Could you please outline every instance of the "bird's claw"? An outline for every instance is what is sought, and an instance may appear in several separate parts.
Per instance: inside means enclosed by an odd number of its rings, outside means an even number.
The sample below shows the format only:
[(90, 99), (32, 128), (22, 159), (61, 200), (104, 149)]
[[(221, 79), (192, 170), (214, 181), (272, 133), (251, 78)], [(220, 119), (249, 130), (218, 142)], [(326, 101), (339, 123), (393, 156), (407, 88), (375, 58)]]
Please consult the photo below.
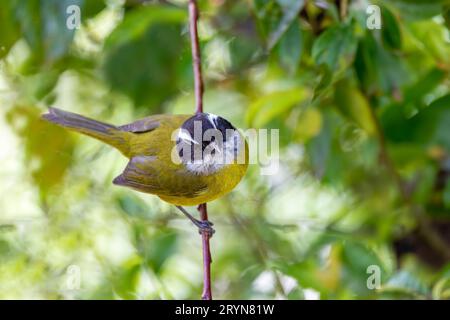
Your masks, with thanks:
[(212, 237), (215, 232), (215, 231), (212, 227), (214, 224), (211, 222), (207, 220), (203, 221), (198, 221), (199, 234), (201, 234), (205, 233), (209, 235), (209, 237)]

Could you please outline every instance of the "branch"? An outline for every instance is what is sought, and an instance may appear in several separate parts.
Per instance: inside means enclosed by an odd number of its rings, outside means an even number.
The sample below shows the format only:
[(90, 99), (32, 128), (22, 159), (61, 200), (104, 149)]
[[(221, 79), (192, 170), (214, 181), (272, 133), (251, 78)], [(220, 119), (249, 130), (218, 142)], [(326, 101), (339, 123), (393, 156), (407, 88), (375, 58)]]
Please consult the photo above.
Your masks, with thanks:
[[(192, 55), (194, 79), (195, 99), (196, 105), (195, 109), (197, 114), (203, 112), (203, 83), (201, 65), (201, 57), (197, 26), (199, 13), (196, 0), (190, 0), (188, 4), (190, 32)], [(208, 232), (204, 231), (202, 234), (203, 261), (204, 277), (204, 286), (202, 296), (202, 300), (212, 300), (210, 268), (212, 260), (211, 258), (210, 245), (209, 241), (211, 236)], [(198, 205), (198, 210), (200, 214), (200, 219), (203, 221), (208, 221), (207, 207), (206, 203)]]
[(196, 113), (200, 113), (203, 112), (203, 83), (201, 65), (201, 60), (200, 47), (199, 43), (197, 26), (198, 18), (198, 9), (197, 5), (196, 0), (189, 0), (189, 15), (191, 46), (192, 51), (193, 67), (195, 86)]

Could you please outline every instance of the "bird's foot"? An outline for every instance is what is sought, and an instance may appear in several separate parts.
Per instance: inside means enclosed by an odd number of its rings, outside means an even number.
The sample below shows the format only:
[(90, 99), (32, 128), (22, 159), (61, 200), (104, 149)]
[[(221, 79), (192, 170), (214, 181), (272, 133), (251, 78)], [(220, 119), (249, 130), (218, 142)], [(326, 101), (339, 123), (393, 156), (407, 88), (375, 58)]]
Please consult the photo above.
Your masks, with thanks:
[(201, 234), (206, 234), (211, 238), (215, 232), (216, 231), (212, 228), (213, 224), (213, 223), (207, 220), (199, 220), (195, 218), (190, 214), (181, 206), (175, 206), (189, 219), (190, 219), (193, 224), (198, 227), (200, 235)]
[(212, 227), (214, 224), (211, 222), (207, 220), (203, 221), (199, 220), (198, 219), (196, 225), (199, 229), (199, 234), (203, 234), (205, 233), (211, 238), (215, 232), (215, 231)]

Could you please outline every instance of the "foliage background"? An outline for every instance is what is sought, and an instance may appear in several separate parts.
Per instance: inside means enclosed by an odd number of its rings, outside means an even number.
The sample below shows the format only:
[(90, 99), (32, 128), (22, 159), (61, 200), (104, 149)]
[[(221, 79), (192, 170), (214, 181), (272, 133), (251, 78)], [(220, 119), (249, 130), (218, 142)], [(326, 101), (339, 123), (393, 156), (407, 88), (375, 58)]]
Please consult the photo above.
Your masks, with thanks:
[[(244, 181), (232, 193), (208, 206), (217, 231), (212, 240), (214, 297), (219, 298), (357, 299), (416, 298), (446, 299), (450, 297), (450, 58), (450, 8), (448, 0), (412, 0), (372, 1), (381, 7), (383, 22), (381, 31), (366, 29), (368, 1), (258, 0), (234, 1), (202, 0), (200, 33), (206, 84), (205, 111), (223, 115), (240, 128), (280, 128), (280, 171), (274, 176), (261, 176), (257, 165), (252, 165)], [(193, 83), (185, 1), (95, 0), (2, 0), (0, 6), (0, 164), (0, 298), (63, 299), (198, 299), (202, 288), (201, 245), (197, 231), (171, 207), (154, 197), (111, 185), (111, 180), (119, 173), (127, 161), (109, 147), (42, 122), (38, 116), (52, 105), (119, 125), (153, 113), (193, 113)], [(66, 28), (66, 8), (73, 3), (81, 7), (82, 27), (74, 32)], [(381, 289), (367, 289), (368, 267), (372, 264), (381, 267)], [(82, 276), (79, 289), (76, 282), (76, 271)]]

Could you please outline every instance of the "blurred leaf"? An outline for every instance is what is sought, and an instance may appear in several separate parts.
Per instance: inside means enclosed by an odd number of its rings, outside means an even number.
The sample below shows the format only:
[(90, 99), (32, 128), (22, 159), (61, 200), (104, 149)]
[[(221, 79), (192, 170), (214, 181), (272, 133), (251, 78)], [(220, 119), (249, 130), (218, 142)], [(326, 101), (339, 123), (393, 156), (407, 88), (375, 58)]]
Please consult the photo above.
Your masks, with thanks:
[(11, 254), (12, 250), (11, 246), (9, 242), (5, 240), (0, 238), (0, 262), (2, 262), (6, 260)]
[(386, 293), (395, 293), (409, 297), (423, 297), (428, 295), (429, 291), (425, 285), (422, 282), (409, 272), (403, 270), (393, 275), (381, 288), (381, 292)]
[(371, 32), (367, 32), (365, 36), (360, 39), (358, 45), (354, 64), (357, 77), (358, 77), (359, 81), (366, 92), (374, 92), (377, 88), (378, 75), (377, 74), (377, 43)]
[(6, 232), (16, 230), (16, 226), (13, 224), (0, 224), (0, 233), (2, 232)]
[(13, 45), (19, 38), (19, 29), (17, 23), (14, 21), (12, 12), (11, 3), (10, 1), (5, 1), (0, 8), (0, 59), (4, 57), (9, 51), (9, 50)]
[(279, 58), (282, 66), (284, 67), (292, 74), (296, 71), (300, 60), (303, 47), (303, 39), (302, 32), (298, 23), (292, 23), (281, 39), (279, 45)]
[(152, 5), (126, 15), (124, 21), (116, 27), (106, 41), (106, 59), (103, 65), (103, 69), (107, 79), (115, 90), (126, 92), (134, 100), (137, 105), (149, 105), (155, 107), (160, 103), (178, 90), (176, 81), (177, 67), (184, 45), (184, 41), (181, 35), (181, 27), (186, 17), (184, 10), (167, 7), (161, 7)]
[(447, 76), (447, 72), (439, 68), (433, 68), (425, 74), (420, 76), (418, 81), (405, 89), (404, 92), (404, 101), (405, 105), (407, 104), (414, 103), (420, 106), (427, 94), (431, 93)]
[(332, 83), (333, 79), (333, 75), (329, 68), (325, 66), (322, 69), (322, 73), (320, 79), (320, 80), (317, 85), (314, 89), (314, 99), (318, 98), (319, 97), (327, 91)]
[(443, 192), (443, 200), (444, 204), (447, 209), (450, 209), (450, 179), (448, 179)]
[(293, 21), (297, 18), (300, 11), (304, 5), (304, 0), (277, 0), (277, 2), (280, 6), (282, 10), (282, 18), (281, 20), (275, 29), (271, 31), (268, 41), (268, 47), (270, 51), (273, 48), (281, 38), (285, 32), (289, 29)]
[[(419, 0), (390, 0), (389, 2), (395, 6), (403, 17), (408, 19), (415, 20), (425, 19), (430, 18), (437, 15), (441, 13), (442, 7), (448, 0), (429, 0), (425, 1)], [(385, 3), (389, 1), (384, 0)]]
[(72, 158), (71, 156), (74, 149), (74, 142), (69, 138), (67, 130), (48, 123), (40, 119), (40, 109), (32, 106), (28, 106), (18, 105), (7, 114), (7, 119), (22, 139), (25, 152), (26, 167), (32, 175), (34, 181), (40, 190), (42, 201), (51, 188), (59, 184), (62, 180), (71, 163)]
[[(418, 171), (417, 169), (417, 174), (421, 181), (416, 187), (414, 191), (413, 196), (414, 200), (418, 203), (427, 203), (431, 196), (432, 196), (436, 181), (436, 171), (434, 167), (422, 165), (422, 166)], [(412, 159), (409, 160), (412, 162)]]
[(448, 134), (448, 128), (450, 125), (450, 95), (446, 95), (435, 100), (427, 107), (408, 120), (399, 106), (392, 106), (383, 113), (381, 119), (382, 126), (386, 136), (390, 141), (398, 143), (403, 142), (414, 142), (426, 147), (434, 145), (438, 145), (450, 151), (450, 137)]
[(140, 263), (138, 258), (135, 257), (125, 262), (125, 263), (121, 268), (113, 277), (113, 289), (115, 294), (119, 295), (120, 298), (125, 299), (134, 300), (138, 298), (136, 294), (136, 288), (138, 284), (141, 267)]
[(246, 119), (249, 125), (257, 128), (261, 128), (276, 117), (284, 114), (293, 107), (303, 101), (308, 97), (308, 93), (302, 88), (294, 88), (289, 90), (277, 91), (263, 96), (251, 104), (247, 112)]
[[(113, 31), (106, 40), (106, 48), (110, 50), (114, 49), (126, 43), (143, 37), (151, 26), (155, 24), (161, 24), (169, 26), (174, 25), (179, 25), (185, 22), (186, 17), (186, 13), (182, 10), (170, 7), (165, 7), (153, 5), (132, 12), (126, 15), (124, 19)], [(152, 40), (155, 44), (159, 41)]]
[(391, 95), (393, 91), (397, 90), (407, 78), (407, 74), (401, 60), (395, 55), (389, 51), (385, 50), (383, 46), (378, 43), (372, 32), (367, 31), (364, 37), (359, 41), (354, 64), (357, 77), (365, 91), (371, 94), (379, 94), (382, 92)]
[(448, 5), (444, 7), (443, 12), (443, 14), (442, 12), (444, 18), (445, 24), (448, 30), (449, 29), (450, 31), (450, 5)]
[(149, 209), (146, 206), (139, 198), (126, 194), (125, 194), (118, 196), (117, 201), (120, 207), (124, 212), (132, 217), (141, 218), (147, 218)]
[(445, 277), (441, 279), (433, 286), (432, 293), (433, 299), (439, 299), (446, 300), (450, 299), (450, 277)]
[(343, 255), (342, 259), (346, 267), (350, 273), (348, 276), (353, 278), (352, 281), (360, 281), (360, 287), (366, 287), (366, 281), (368, 277), (367, 268), (370, 266), (376, 266), (380, 268), (381, 272), (382, 279), (385, 275), (384, 265), (380, 259), (373, 250), (371, 250), (366, 246), (362, 244), (353, 242), (348, 242), (344, 244), (342, 254)]
[(41, 1), (37, 0), (23, 1), (13, 0), (13, 8), (15, 17), (20, 25), (23, 35), (30, 47), (35, 61), (43, 61), (46, 63), (52, 63), (66, 54), (71, 44), (75, 31), (67, 28), (66, 23), (67, 15), (66, 10), (68, 6), (75, 5), (82, 6), (82, 0), (51, 0)]
[(420, 42), (423, 49), (433, 57), (439, 63), (450, 64), (450, 45), (445, 41), (447, 32), (445, 26), (433, 20), (427, 20), (425, 21), (416, 22), (413, 24), (409, 25), (412, 35)]
[(316, 136), (320, 133), (322, 126), (322, 116), (320, 112), (315, 108), (309, 107), (302, 111), (300, 115), (297, 123), (295, 132), (297, 139), (304, 142)]
[(332, 140), (332, 125), (334, 118), (329, 112), (324, 112), (322, 115), (323, 119), (320, 133), (309, 141), (308, 141), (306, 145), (306, 149), (310, 158), (314, 175), (321, 179), (325, 172), (329, 158)]
[(367, 100), (363, 95), (357, 88), (352, 86), (348, 81), (341, 81), (336, 84), (334, 100), (338, 108), (345, 116), (354, 121), (369, 134), (373, 135), (375, 132), (375, 125), (372, 118), (371, 113), (370, 106)]
[(402, 43), (401, 32), (396, 18), (392, 12), (386, 7), (381, 8), (383, 26), (381, 30), (382, 38), (385, 45), (390, 49), (397, 50), (401, 49)]
[(321, 281), (320, 276), (317, 271), (317, 265), (313, 263), (313, 261), (309, 260), (307, 261), (279, 267), (281, 271), (285, 274), (294, 278), (298, 281), (300, 287), (305, 288), (312, 288), (321, 292), (326, 293), (327, 289)]
[(102, 11), (106, 7), (105, 0), (83, 0), (83, 4), (81, 9), (82, 17), (83, 22), (85, 20), (84, 19), (93, 17)]
[(332, 70), (336, 70), (338, 63), (341, 59), (348, 59), (354, 54), (356, 47), (356, 40), (353, 33), (353, 29), (351, 25), (345, 25), (336, 25), (329, 28), (318, 37), (315, 41), (312, 48), (312, 56), (314, 60), (318, 65), (325, 64)]
[(156, 273), (160, 272), (165, 261), (176, 251), (178, 243), (178, 234), (171, 230), (166, 228), (160, 228), (154, 231), (154, 233), (150, 234), (145, 226), (137, 224), (135, 224), (134, 228), (136, 247), (145, 264), (149, 267)]

